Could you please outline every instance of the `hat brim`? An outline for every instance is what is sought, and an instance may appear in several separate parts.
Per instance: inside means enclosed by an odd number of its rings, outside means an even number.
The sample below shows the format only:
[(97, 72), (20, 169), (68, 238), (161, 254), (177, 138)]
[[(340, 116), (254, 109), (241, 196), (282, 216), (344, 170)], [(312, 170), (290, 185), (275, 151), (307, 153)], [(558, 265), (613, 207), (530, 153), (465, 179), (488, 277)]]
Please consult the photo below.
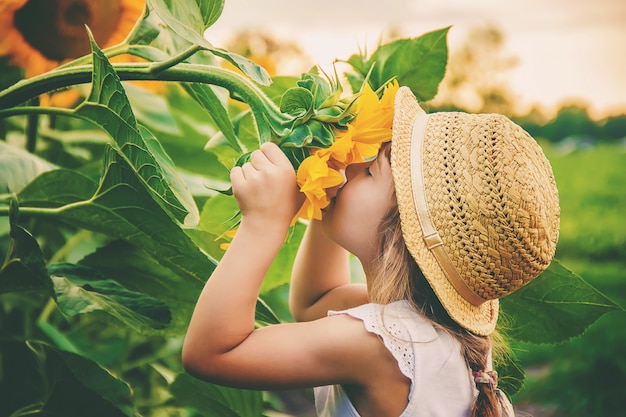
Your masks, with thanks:
[(477, 305), (471, 303), (458, 293), (450, 281), (434, 255), (427, 247), (419, 220), (414, 201), (411, 173), (411, 157), (411, 145), (415, 121), (418, 116), (425, 114), (410, 89), (402, 86), (398, 91), (395, 98), (392, 134), (391, 165), (400, 215), (403, 234), (407, 248), (417, 263), (423, 274), (441, 303), (452, 319), (464, 328), (477, 335), (488, 335), (494, 331), (498, 317), (499, 303), (497, 299), (489, 300)]

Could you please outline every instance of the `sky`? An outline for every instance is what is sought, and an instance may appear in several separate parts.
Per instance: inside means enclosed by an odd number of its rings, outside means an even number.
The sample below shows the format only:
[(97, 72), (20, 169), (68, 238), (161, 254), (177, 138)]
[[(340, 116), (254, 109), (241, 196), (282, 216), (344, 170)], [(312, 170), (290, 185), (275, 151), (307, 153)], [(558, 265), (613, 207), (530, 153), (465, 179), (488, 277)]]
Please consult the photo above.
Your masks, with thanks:
[(399, 29), (404, 37), (415, 37), (433, 30), (451, 26), (448, 39), (450, 51), (461, 45), (469, 29), (492, 24), (505, 35), (504, 55), (518, 57), (518, 65), (507, 73), (507, 81), (520, 101), (520, 108), (538, 103), (548, 110), (563, 103), (576, 101), (588, 104), (592, 115), (597, 116), (626, 112), (626, 0), (317, 0), (308, 2), (288, 0), (226, 0), (223, 14), (214, 26), (207, 31), (206, 37), (218, 47), (235, 33), (244, 29), (266, 31), (276, 38), (296, 42), (321, 68), (329, 68), (335, 58), (344, 59), (366, 47), (369, 52), (374, 50), (380, 38), (394, 28)]

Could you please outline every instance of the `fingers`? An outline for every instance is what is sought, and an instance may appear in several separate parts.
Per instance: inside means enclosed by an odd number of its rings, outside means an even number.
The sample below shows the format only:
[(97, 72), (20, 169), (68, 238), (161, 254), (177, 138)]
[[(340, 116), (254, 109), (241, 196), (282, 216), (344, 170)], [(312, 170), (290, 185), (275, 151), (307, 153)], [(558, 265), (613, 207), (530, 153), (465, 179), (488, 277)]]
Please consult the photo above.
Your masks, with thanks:
[(241, 184), (246, 181), (251, 180), (255, 175), (259, 173), (272, 171), (276, 167), (292, 169), (291, 163), (279, 147), (275, 143), (267, 142), (262, 144), (258, 150), (253, 151), (250, 155), (248, 162), (239, 167), (234, 167), (231, 171), (231, 183)]
[(261, 149), (252, 152), (249, 158), (249, 163), (243, 165), (251, 165), (255, 170), (262, 171), (269, 168), (273, 164), (267, 157)]
[(290, 163), (288, 159), (282, 150), (274, 143), (270, 142), (266, 142), (261, 145), (260, 149), (269, 161), (275, 165), (280, 166)]

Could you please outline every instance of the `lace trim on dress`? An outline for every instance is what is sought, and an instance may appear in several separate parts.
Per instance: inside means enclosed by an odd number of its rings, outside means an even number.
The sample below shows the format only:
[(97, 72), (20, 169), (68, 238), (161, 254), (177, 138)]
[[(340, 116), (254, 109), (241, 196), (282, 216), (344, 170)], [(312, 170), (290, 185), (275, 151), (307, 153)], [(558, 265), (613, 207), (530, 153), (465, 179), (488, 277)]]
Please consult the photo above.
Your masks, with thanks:
[[(362, 321), (367, 331), (380, 337), (386, 347), (392, 354), (398, 363), (399, 368), (403, 374), (413, 382), (415, 369), (415, 354), (411, 343), (431, 341), (437, 337), (436, 332), (430, 323), (420, 317), (410, 306), (407, 302), (399, 301), (387, 305), (367, 304), (344, 311), (329, 311), (327, 315), (347, 314)], [(417, 336), (408, 332), (407, 325), (418, 328)], [(411, 392), (414, 387), (411, 383)]]

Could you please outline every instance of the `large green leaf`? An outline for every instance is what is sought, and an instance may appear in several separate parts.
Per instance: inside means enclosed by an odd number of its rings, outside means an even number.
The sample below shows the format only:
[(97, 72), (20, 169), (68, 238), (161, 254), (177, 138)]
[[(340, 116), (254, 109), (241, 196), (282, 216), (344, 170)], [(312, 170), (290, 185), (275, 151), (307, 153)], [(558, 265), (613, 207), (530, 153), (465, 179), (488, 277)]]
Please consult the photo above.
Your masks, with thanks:
[(34, 211), (32, 215), (52, 216), (55, 218), (86, 229), (100, 232), (112, 237), (124, 239), (143, 249), (163, 265), (182, 275), (203, 284), (216, 264), (200, 251), (180, 228), (153, 199), (153, 195), (147, 191), (143, 182), (139, 180), (136, 171), (113, 151), (109, 149), (105, 163), (105, 171), (99, 187), (89, 179), (76, 172), (64, 170), (57, 170), (42, 174), (21, 191), (19, 197), (24, 207), (46, 207), (52, 210)]
[(197, 83), (188, 83), (183, 85), (188, 94), (198, 102), (208, 113), (222, 133), (232, 148), (239, 153), (243, 153), (243, 150), (235, 134), (234, 128), (227, 111), (222, 102), (213, 90), (211, 86)]
[(357, 78), (351, 80), (353, 91), (358, 88), (371, 69), (369, 81), (373, 89), (377, 90), (392, 79), (396, 78), (401, 86), (408, 86), (420, 101), (426, 101), (432, 99), (436, 95), (439, 85), (445, 74), (448, 54), (447, 41), (447, 34), (450, 28), (444, 28), (423, 35), (417, 38), (397, 40), (379, 47), (367, 61), (358, 56), (351, 57), (349, 61), (358, 74)]
[(271, 78), (265, 69), (240, 55), (220, 48), (216, 48), (204, 37), (204, 33), (217, 19), (221, 14), (225, 0), (148, 0), (149, 8), (154, 11), (168, 27), (172, 31), (180, 38), (191, 44), (198, 45), (215, 55), (227, 60), (256, 82), (262, 85), (267, 85), (271, 84)]
[(128, 384), (114, 376), (96, 363), (79, 355), (57, 349), (40, 341), (10, 341), (2, 340), (0, 344), (0, 366), (3, 376), (0, 380), (0, 402), (2, 415), (30, 415), (76, 417), (92, 416), (97, 417), (134, 417), (138, 416), (132, 403), (132, 393)]
[[(145, 251), (122, 240), (116, 240), (97, 250), (81, 260), (80, 264), (94, 268), (113, 278), (129, 290), (140, 292), (155, 298), (167, 304), (172, 316), (171, 323), (165, 331), (171, 334), (181, 335), (186, 331), (194, 307), (203, 285), (200, 281), (192, 279), (185, 275), (177, 274), (174, 270), (164, 267), (152, 257), (148, 255)], [(115, 258), (115, 262), (110, 261)]]
[(174, 135), (180, 137), (182, 133), (177, 120), (171, 112), (168, 104), (169, 100), (169, 90), (164, 94), (160, 91), (158, 92), (139, 87), (131, 83), (124, 86), (126, 95), (132, 107), (135, 116), (139, 124), (150, 127), (150, 131), (156, 134), (156, 132)]
[(139, 332), (148, 332), (154, 329), (162, 329), (170, 323), (171, 318), (169, 309), (165, 303), (140, 292), (130, 291), (100, 271), (81, 265), (63, 263), (49, 265), (48, 269), (52, 279), (57, 297), (57, 304), (64, 315), (70, 317), (97, 311), (102, 312), (115, 319), (122, 325)]
[(186, 374), (179, 374), (170, 386), (170, 391), (174, 396), (178, 403), (195, 409), (206, 417), (258, 417), (262, 415), (262, 409), (263, 403), (261, 391), (253, 391), (236, 389), (210, 384), (191, 377)]
[(211, 48), (212, 46), (203, 36), (205, 30), (213, 24), (218, 19), (222, 12), (224, 4), (224, 0), (148, 0), (148, 4), (153, 11), (175, 32), (180, 36), (190, 42), (199, 45)]
[(198, 211), (192, 196), (173, 168), (173, 162), (160, 146), (152, 146), (154, 140), (145, 128), (140, 130), (119, 78), (104, 54), (92, 40), (94, 66), (92, 88), (89, 99), (76, 108), (76, 114), (91, 121), (100, 127), (111, 137), (113, 146), (118, 152), (137, 172), (141, 181), (145, 182), (161, 206), (176, 219), (186, 225), (195, 225), (198, 219)]
[(623, 309), (587, 283), (580, 277), (564, 267), (554, 259), (548, 269), (538, 277), (525, 286), (501, 300), (503, 321), (502, 325), (507, 334), (517, 340), (535, 343), (557, 343), (579, 335), (602, 315), (608, 312)]
[(0, 141), (0, 194), (5, 194), (16, 193), (39, 174), (54, 169), (54, 165), (20, 148), (10, 145), (3, 141)]

